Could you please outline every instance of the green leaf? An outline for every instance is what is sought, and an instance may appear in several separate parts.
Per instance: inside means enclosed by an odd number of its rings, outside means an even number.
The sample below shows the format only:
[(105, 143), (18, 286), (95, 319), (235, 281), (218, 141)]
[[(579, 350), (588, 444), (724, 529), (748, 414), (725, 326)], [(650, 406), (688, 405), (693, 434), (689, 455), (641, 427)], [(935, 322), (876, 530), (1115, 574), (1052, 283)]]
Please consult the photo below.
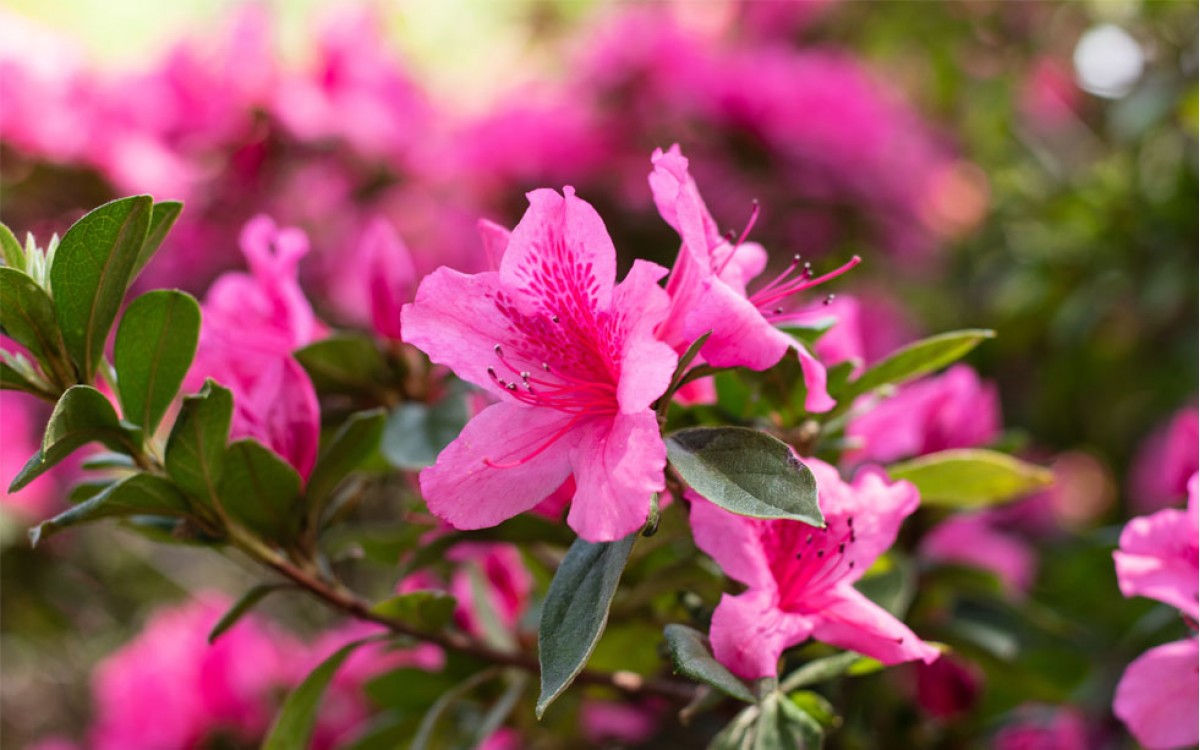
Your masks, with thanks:
[(262, 750), (298, 750), (308, 747), (316, 722), (320, 701), (337, 671), (354, 650), (367, 643), (386, 639), (387, 635), (377, 635), (352, 642), (342, 647), (314, 669), (296, 689), (287, 698), (262, 746)]
[(1048, 469), (1027, 463), (1002, 453), (981, 449), (958, 449), (934, 453), (888, 467), (888, 473), (895, 480), (909, 480), (920, 490), (922, 505), (958, 508), (972, 508), (1002, 503), (1048, 487), (1053, 483), (1053, 473)]
[(294, 352), (295, 357), (308, 373), (316, 389), (321, 392), (353, 392), (375, 389), (388, 382), (388, 367), (373, 340), (363, 334), (339, 334), (310, 344)]
[(683, 625), (673, 624), (665, 626), (664, 633), (676, 672), (709, 685), (730, 696), (749, 703), (755, 703), (755, 697), (746, 685), (713, 657), (707, 644), (707, 638), (697, 630)]
[(165, 467), (172, 480), (191, 496), (208, 504), (215, 502), (224, 466), (224, 458), (232, 419), (233, 401), (230, 391), (209, 379), (198, 394), (185, 397), (168, 440), (165, 455)]
[(222, 616), (209, 633), (208, 642), (211, 646), (223, 634), (236, 624), (240, 619), (268, 595), (276, 591), (296, 587), (290, 583), (279, 583), (277, 584), (262, 584), (255, 586), (242, 595), (234, 605)]
[(858, 662), (863, 660), (874, 661), (853, 652), (844, 652), (839, 654), (810, 661), (792, 672), (781, 680), (780, 687), (784, 692), (790, 692), (809, 685), (819, 684), (831, 680), (844, 674)]
[(810, 471), (792, 452), (786, 444), (763, 432), (739, 427), (701, 428), (683, 429), (667, 436), (666, 443), (671, 464), (694, 490), (715, 504), (733, 513), (757, 518), (797, 520), (818, 527), (824, 527), (824, 519), (817, 502), (816, 482)]
[(57, 402), (49, 420), (39, 452), (28, 461), (11, 483), (8, 492), (15, 492), (60, 462), (83, 445), (97, 441), (116, 451), (132, 454), (139, 449), (141, 437), (138, 431), (129, 429), (122, 424), (108, 399), (91, 386), (79, 385), (67, 390)]
[(0, 351), (0, 389), (25, 392), (41, 398), (53, 401), (57, 400), (50, 385), (44, 380), (22, 356), (6, 351)]
[(57, 317), (67, 348), (83, 381), (90, 383), (101, 359), (108, 334), (124, 298), (136, 261), (146, 239), (153, 203), (149, 196), (136, 196), (107, 203), (87, 214), (68, 230), (58, 247), (49, 275), (50, 287)]
[(744, 709), (723, 729), (713, 738), (707, 747), (707, 750), (748, 750), (754, 737), (754, 726), (761, 713), (757, 704)]
[[(793, 744), (784, 746), (801, 750), (819, 750), (823, 747), (824, 739), (824, 729), (819, 721), (800, 707), (797, 703), (781, 697), (778, 704), (780, 727)], [(830, 706), (827, 702), (821, 707)]]
[(49, 295), (31, 278), (23, 272), (10, 267), (0, 267), (0, 329), (32, 354), (61, 387), (67, 387), (76, 381), (71, 372), (64, 341), (55, 316), (54, 304)]
[(113, 351), (113, 361), (117, 374), (122, 411), (128, 420), (142, 427), (147, 434), (152, 434), (178, 391), (195, 355), (201, 324), (201, 312), (198, 304), (189, 294), (176, 290), (157, 290), (140, 296), (129, 305), (118, 328)]
[(146, 238), (138, 255), (130, 278), (135, 280), (142, 270), (157, 252), (182, 211), (184, 205), (177, 201), (164, 201), (153, 204)]
[(638, 533), (636, 532), (619, 541), (603, 543), (591, 543), (579, 538), (572, 544), (551, 581), (543, 607), (539, 629), (539, 660), (541, 668), (541, 690), (536, 706), (536, 715), (540, 719), (549, 705), (567, 688), (584, 667), (605, 628), (612, 599)]
[(186, 499), (168, 480), (149, 474), (135, 474), (111, 485), (90, 498), (30, 530), (31, 543), (36, 546), (42, 538), (47, 537), (65, 528), (111, 517), (123, 517), (146, 514), (185, 517), (190, 513)]
[(752, 750), (815, 750), (821, 747), (823, 733), (818, 723), (777, 692), (773, 692), (762, 701), (758, 720), (755, 726), (755, 739)]
[(456, 598), (442, 592), (429, 590), (418, 590), (392, 597), (378, 603), (371, 608), (372, 613), (394, 620), (400, 621), (426, 631), (438, 631), (451, 621), (456, 605)]
[(11, 268), (24, 270), (25, 266), (25, 255), (23, 247), (9, 227), (0, 222), (0, 256), (4, 261), (5, 265)]
[(688, 368), (696, 358), (706, 342), (711, 336), (712, 331), (708, 331), (692, 342), (692, 343), (678, 360), (677, 365), (666, 390), (660, 400), (660, 412), (663, 399), (669, 401), (673, 395), (684, 383)]
[(450, 706), (483, 684), (499, 675), (501, 671), (496, 667), (491, 667), (480, 671), (469, 677), (461, 683), (440, 696), (430, 708), (423, 718), (409, 746), (409, 750), (424, 750), (429, 747), (437, 722)]
[(886, 384), (898, 384), (944, 367), (963, 357), (984, 340), (995, 337), (995, 332), (987, 329), (968, 329), (941, 334), (918, 341), (901, 348), (866, 370), (859, 378), (850, 384), (844, 397), (846, 401)]
[(480, 748), (501, 727), (509, 716), (524, 693), (529, 681), (529, 675), (515, 670), (509, 670), (506, 674), (507, 686), (501, 696), (496, 700), (477, 724), (472, 729), (472, 736), (468, 746), (472, 748)]
[(253, 439), (242, 439), (229, 445), (225, 453), (223, 474), (220, 481), (218, 493), (225, 511), (251, 529), (276, 541), (290, 541), (303, 522), (300, 510), (301, 477), (294, 468), (283, 459)]
[(318, 518), (320, 505), (326, 500), (340, 482), (351, 472), (357, 468), (379, 448), (387, 418), (383, 409), (375, 409), (353, 414), (343, 424), (318, 457), (308, 482), (307, 491), (308, 500), (316, 509), (315, 514)]
[(432, 465), (441, 451), (459, 435), (469, 418), (466, 404), (460, 396), (453, 393), (432, 406), (412, 402), (403, 404), (393, 410), (388, 419), (383, 438), (383, 452), (391, 465), (402, 470), (415, 470)]

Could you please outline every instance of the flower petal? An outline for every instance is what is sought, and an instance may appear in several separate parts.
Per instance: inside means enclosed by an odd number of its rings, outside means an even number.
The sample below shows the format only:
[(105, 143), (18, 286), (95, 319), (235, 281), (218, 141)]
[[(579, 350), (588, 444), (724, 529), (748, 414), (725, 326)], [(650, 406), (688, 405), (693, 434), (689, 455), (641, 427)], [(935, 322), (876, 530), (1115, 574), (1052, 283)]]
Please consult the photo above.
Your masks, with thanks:
[(737, 596), (725, 594), (714, 612), (710, 629), (710, 639), (715, 657), (735, 674), (748, 679), (777, 676), (779, 658), (786, 649), (807, 639), (814, 629), (811, 619), (805, 615), (783, 612), (775, 605), (769, 595), (760, 591), (750, 591)]
[(648, 409), (638, 414), (617, 414), (611, 423), (598, 422), (571, 453), (577, 487), (568, 517), (568, 524), (583, 538), (592, 542), (615, 541), (639, 529), (647, 521), (652, 493), (663, 491), (665, 484), (666, 447), (660, 435), (656, 415)]
[(715, 560), (728, 576), (749, 586), (774, 589), (775, 584), (760, 537), (761, 521), (732, 513), (718, 507), (693, 491), (687, 490), (684, 497), (691, 503), (690, 522), (694, 539), (698, 547)]
[(921, 640), (905, 625), (848, 584), (842, 584), (830, 593), (830, 598), (815, 607), (813, 637), (818, 640), (869, 656), (888, 665), (919, 659), (929, 664), (938, 658), (940, 651)]
[(797, 353), (804, 377), (807, 393), (804, 407), (811, 413), (830, 411), (837, 403), (829, 396), (826, 385), (827, 380), (825, 366), (818, 360), (799, 342), (790, 343)]
[(1165, 509), (1148, 516), (1131, 519), (1121, 534), (1119, 550), (1114, 553), (1118, 582), (1124, 596), (1145, 596), (1176, 607), (1193, 618), (1200, 617), (1197, 595), (1198, 562), (1197, 557), (1197, 532), (1188, 510)]
[(657, 148), (652, 157), (653, 170), (648, 178), (656, 205), (662, 218), (677, 231), (683, 241), (683, 250), (698, 264), (707, 269), (711, 267), (712, 251), (722, 240), (721, 234), (703, 201), (696, 185), (688, 171), (688, 161), (676, 143), (666, 153)]
[(1196, 745), (1200, 737), (1197, 727), (1200, 721), (1200, 677), (1197, 666), (1200, 655), (1196, 638), (1188, 638), (1149, 649), (1128, 666), (1117, 687), (1113, 707), (1114, 712), (1126, 725), (1139, 742), (1150, 750), (1164, 750)]
[(570, 437), (558, 434), (569, 427), (570, 417), (559, 412), (507, 403), (491, 405), (472, 419), (457, 438), (440, 454), (435, 465), (420, 472), (420, 485), (430, 510), (456, 528), (474, 529), (492, 526), (533, 507), (559, 487), (570, 473)]
[(858, 472), (850, 484), (841, 481), (836, 469), (818, 460), (805, 458), (805, 463), (813, 473), (818, 485), (819, 502), (831, 531), (854, 524), (856, 572), (850, 579), (855, 580), (884, 552), (892, 546), (902, 523), (919, 506), (919, 494), (914, 486), (907, 481), (891, 482), (879, 467), (866, 467)]
[(621, 410), (627, 414), (634, 414), (648, 408), (668, 387), (678, 359), (672, 348), (654, 336), (654, 330), (665, 317), (669, 302), (666, 292), (657, 283), (667, 272), (661, 266), (637, 259), (626, 277), (614, 290), (613, 311), (620, 315), (622, 329), (623, 349), (621, 356), (621, 372), (617, 395)]

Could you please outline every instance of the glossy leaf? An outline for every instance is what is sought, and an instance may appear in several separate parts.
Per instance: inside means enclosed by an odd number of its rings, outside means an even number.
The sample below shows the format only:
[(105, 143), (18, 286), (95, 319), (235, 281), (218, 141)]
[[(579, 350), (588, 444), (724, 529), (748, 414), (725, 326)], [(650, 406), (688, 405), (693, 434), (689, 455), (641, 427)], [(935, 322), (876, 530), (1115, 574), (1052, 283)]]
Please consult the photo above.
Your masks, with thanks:
[(302, 523), (300, 496), (302, 480), (294, 468), (283, 459), (253, 439), (242, 439), (229, 445), (224, 455), (224, 467), (218, 491), (222, 506), (228, 514), (260, 534), (279, 541), (291, 540)]
[(664, 633), (676, 672), (709, 685), (730, 696), (749, 703), (755, 703), (755, 696), (744, 683), (713, 657), (704, 634), (692, 628), (682, 625), (672, 624), (665, 627)]
[(442, 592), (429, 590), (419, 590), (395, 596), (380, 602), (372, 607), (372, 612), (387, 618), (400, 621), (425, 631), (438, 631), (451, 621), (456, 605), (456, 598)]
[(10, 268), (23, 270), (25, 266), (25, 253), (23, 247), (9, 227), (0, 222), (0, 255), (3, 259), (5, 265)]
[(1048, 487), (1053, 483), (1053, 473), (1048, 469), (1031, 464), (1001, 453), (980, 449), (959, 449), (939, 452), (890, 466), (887, 471), (893, 479), (911, 481), (920, 491), (922, 504), (958, 508), (968, 508), (999, 504)]
[(31, 278), (23, 272), (10, 267), (0, 267), (0, 330), (27, 349), (32, 356), (40, 361), (45, 369), (61, 386), (66, 387), (74, 383), (74, 378), (71, 372), (65, 345), (55, 314), (54, 304), (49, 295)]
[(149, 225), (145, 241), (139, 253), (132, 272), (132, 278), (136, 278), (157, 252), (182, 211), (184, 205), (177, 201), (155, 202), (152, 207)]
[(30, 459), (12, 481), (8, 492), (15, 492), (66, 458), (77, 449), (91, 442), (100, 442), (113, 450), (132, 454), (140, 449), (140, 433), (123, 426), (108, 399), (91, 386), (78, 385), (67, 390), (58, 401), (50, 417), (39, 452)]
[(295, 357), (305, 369), (319, 392), (353, 392), (377, 388), (388, 381), (388, 370), (387, 365), (375, 344), (369, 337), (359, 334), (338, 334), (310, 344), (294, 352)]
[(816, 482), (810, 471), (783, 442), (763, 432), (739, 427), (715, 427), (680, 430), (667, 436), (666, 443), (671, 464), (691, 487), (713, 503), (733, 513), (758, 518), (796, 520), (823, 528), (824, 520), (817, 502)]
[(856, 380), (850, 384), (844, 397), (848, 399), (884, 385), (901, 383), (942, 368), (962, 358), (984, 340), (995, 337), (995, 332), (987, 329), (968, 329), (936, 335), (910, 344), (894, 352), (868, 369)]
[(87, 214), (69, 229), (59, 245), (48, 275), (57, 318), (67, 348), (83, 382), (90, 382), (98, 366), (110, 330), (122, 303), (139, 254), (146, 239), (153, 203), (149, 196), (136, 196), (107, 203)]
[(379, 448), (386, 421), (386, 414), (382, 408), (353, 414), (342, 425), (319, 455), (308, 482), (307, 495), (310, 503), (319, 508), (343, 479), (358, 467)]
[(113, 363), (117, 372), (121, 405), (126, 419), (152, 434), (176, 395), (193, 360), (198, 343), (201, 321), (200, 307), (190, 295), (176, 290), (158, 290), (143, 295), (134, 300), (125, 311), (118, 329), (113, 350)]
[(456, 394), (452, 394), (432, 406), (418, 403), (405, 403), (393, 410), (388, 419), (383, 440), (383, 453), (392, 466), (405, 470), (415, 470), (432, 465), (441, 451), (459, 435), (469, 418), (465, 402)]
[(33, 544), (65, 528), (111, 517), (126, 517), (141, 514), (178, 517), (188, 516), (189, 509), (186, 499), (168, 480), (149, 474), (135, 474), (109, 486), (97, 494), (30, 530), (30, 537)]
[(212, 380), (208, 380), (199, 393), (184, 398), (166, 447), (165, 466), (169, 475), (185, 492), (197, 499), (210, 504), (216, 500), (223, 469), (233, 410), (232, 393)]
[(297, 750), (308, 747), (316, 724), (319, 705), (327, 688), (338, 670), (354, 650), (370, 642), (381, 640), (388, 636), (380, 635), (353, 641), (335, 652), (310, 673), (300, 685), (288, 696), (262, 746), (262, 750)]
[(253, 587), (240, 597), (235, 603), (220, 619), (213, 627), (208, 636), (208, 643), (212, 644), (223, 634), (231, 628), (246, 614), (271, 593), (290, 588), (294, 588), (294, 584), (285, 583), (277, 584), (261, 584)]
[(585, 665), (605, 628), (612, 599), (638, 533), (634, 533), (621, 540), (605, 543), (591, 543), (579, 538), (572, 544), (551, 581), (543, 607), (539, 629), (539, 660), (541, 667), (541, 688), (535, 712), (539, 719), (551, 703), (568, 687)]

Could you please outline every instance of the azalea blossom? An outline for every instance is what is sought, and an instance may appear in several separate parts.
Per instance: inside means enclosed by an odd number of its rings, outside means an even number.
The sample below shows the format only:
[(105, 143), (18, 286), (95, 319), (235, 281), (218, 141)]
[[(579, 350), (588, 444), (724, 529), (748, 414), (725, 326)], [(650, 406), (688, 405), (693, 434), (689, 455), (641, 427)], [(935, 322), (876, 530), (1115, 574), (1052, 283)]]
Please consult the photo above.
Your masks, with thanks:
[(415, 302), (403, 308), (402, 325), (406, 341), (500, 400), (477, 415), (419, 478), (429, 509), (455, 527), (467, 529), (489, 527), (535, 506), (574, 475), (576, 486), (568, 524), (588, 541), (613, 541), (638, 529), (647, 518), (652, 494), (663, 489), (666, 452), (652, 404), (666, 390), (677, 361), (676, 354), (653, 334), (665, 316), (669, 299), (658, 283), (666, 269), (637, 260), (624, 281), (616, 285), (616, 251), (597, 212), (568, 187), (562, 195), (546, 188), (529, 193), (530, 208), (513, 231), (497, 271), (468, 275), (444, 267), (422, 280)]
[(1147, 513), (1180, 503), (1187, 495), (1187, 484), (1190, 477), (1200, 469), (1200, 411), (1194, 403), (1178, 410), (1167, 423), (1161, 426), (1143, 442), (1137, 453), (1130, 471), (1129, 494), (1136, 512)]
[(209, 376), (233, 392), (235, 408), (231, 428), (231, 438), (253, 437), (288, 461), (305, 477), (315, 463), (319, 439), (319, 407), (313, 386), (306, 372), (292, 357), (290, 352), (324, 335), (325, 331), (296, 280), (299, 260), (309, 251), (305, 234), (293, 228), (278, 229), (272, 220), (262, 215), (247, 223), (240, 241), (252, 273), (226, 273), (210, 289), (202, 305), (203, 325), (195, 362), (190, 369), (186, 385), (194, 391)]
[(768, 257), (762, 246), (744, 241), (750, 225), (736, 243), (722, 235), (688, 172), (688, 162), (676, 144), (666, 153), (656, 149), (652, 159), (654, 167), (649, 179), (656, 205), (664, 220), (680, 234), (683, 245), (668, 282), (672, 308), (659, 334), (680, 352), (705, 333), (712, 333), (699, 352), (704, 361), (718, 367), (747, 367), (761, 371), (775, 365), (790, 348), (797, 352), (808, 390), (805, 407), (812, 411), (827, 411), (835, 405), (827, 393), (825, 368), (801, 343), (775, 326), (793, 320), (780, 304), (791, 296), (844, 273), (858, 263), (858, 257), (833, 272), (814, 279), (808, 265), (801, 266), (798, 258), (786, 271), (751, 294), (747, 290), (748, 283), (765, 269)]
[(1195, 745), (1200, 738), (1200, 654), (1194, 632), (1200, 612), (1196, 582), (1200, 575), (1200, 505), (1197, 485), (1200, 475), (1193, 475), (1188, 484), (1188, 505), (1186, 509), (1165, 509), (1146, 517), (1135, 518), (1127, 524), (1120, 538), (1120, 549), (1114, 553), (1118, 582), (1125, 596), (1145, 596), (1178, 608), (1189, 622), (1194, 634), (1190, 637), (1152, 648), (1129, 665), (1117, 686), (1113, 709), (1142, 745), (1153, 750)]
[(1081, 712), (1073, 707), (1054, 709), (1034, 704), (1026, 704), (1017, 709), (1015, 720), (998, 731), (991, 746), (996, 750), (1086, 750), (1089, 746), (1086, 726)]
[(938, 650), (922, 641), (897, 619), (853, 588), (879, 555), (893, 544), (903, 519), (916, 510), (920, 499), (915, 487), (905, 481), (890, 483), (882, 472), (873, 468), (861, 469), (851, 484), (843, 482), (834, 468), (816, 459), (805, 459), (817, 482), (819, 500), (827, 525), (824, 530), (791, 520), (763, 520), (732, 514), (692, 493), (691, 521), (696, 544), (722, 567), (727, 575), (749, 587), (742, 595), (724, 595), (714, 614), (710, 634), (715, 657), (737, 674), (748, 679), (775, 676), (782, 651), (811, 637), (891, 664), (920, 659), (928, 664), (938, 658)]
[(1033, 548), (1022, 538), (1005, 530), (994, 515), (986, 512), (961, 513), (945, 520), (928, 533), (922, 541), (920, 549), (921, 555), (928, 560), (964, 564), (993, 572), (1009, 592), (1022, 594), (1028, 591), (1036, 574), (1037, 558)]

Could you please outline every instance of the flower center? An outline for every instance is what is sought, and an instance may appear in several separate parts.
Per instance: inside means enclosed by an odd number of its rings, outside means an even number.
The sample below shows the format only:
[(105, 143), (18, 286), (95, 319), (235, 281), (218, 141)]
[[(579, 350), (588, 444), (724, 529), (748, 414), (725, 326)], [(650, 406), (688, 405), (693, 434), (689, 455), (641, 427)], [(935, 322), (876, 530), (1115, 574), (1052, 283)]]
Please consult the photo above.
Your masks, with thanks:
[(784, 533), (777, 536), (775, 543), (778, 553), (771, 566), (778, 584), (781, 607), (786, 610), (803, 611), (807, 602), (815, 592), (829, 588), (849, 575), (856, 565), (853, 554), (856, 537), (853, 516), (847, 516), (839, 529), (837, 521), (831, 521), (825, 530), (814, 529), (800, 523), (776, 523), (771, 526)]

